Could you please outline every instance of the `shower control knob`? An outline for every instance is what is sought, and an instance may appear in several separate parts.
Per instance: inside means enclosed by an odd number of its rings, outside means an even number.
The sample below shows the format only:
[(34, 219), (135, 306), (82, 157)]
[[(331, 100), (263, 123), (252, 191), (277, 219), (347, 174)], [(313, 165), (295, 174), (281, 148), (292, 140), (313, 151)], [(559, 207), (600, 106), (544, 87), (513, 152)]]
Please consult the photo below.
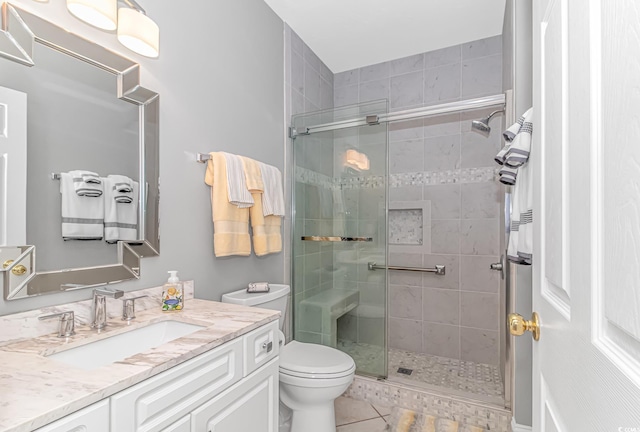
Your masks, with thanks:
[(498, 271), (502, 271), (503, 269), (503, 264), (500, 262), (496, 263), (494, 263), (490, 264), (490, 269), (493, 270)]

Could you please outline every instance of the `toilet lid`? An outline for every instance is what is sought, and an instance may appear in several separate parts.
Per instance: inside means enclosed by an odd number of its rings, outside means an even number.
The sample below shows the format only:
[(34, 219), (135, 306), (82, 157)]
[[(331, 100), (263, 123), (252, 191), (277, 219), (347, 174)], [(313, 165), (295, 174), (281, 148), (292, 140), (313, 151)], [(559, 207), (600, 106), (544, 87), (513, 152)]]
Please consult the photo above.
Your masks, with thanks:
[(304, 343), (293, 341), (281, 348), (280, 355), (280, 370), (285, 373), (289, 372), (295, 375), (305, 374), (312, 375), (327, 375), (327, 377), (334, 375), (352, 371), (355, 365), (354, 360), (348, 355), (334, 348), (316, 344)]

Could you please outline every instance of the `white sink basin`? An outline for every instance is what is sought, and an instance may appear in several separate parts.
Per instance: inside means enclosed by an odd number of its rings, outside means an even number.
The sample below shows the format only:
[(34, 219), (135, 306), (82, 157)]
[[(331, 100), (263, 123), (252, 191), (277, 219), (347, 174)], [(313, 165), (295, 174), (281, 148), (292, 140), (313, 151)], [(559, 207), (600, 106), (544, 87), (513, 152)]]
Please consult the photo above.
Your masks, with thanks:
[(127, 358), (133, 355), (146, 351), (202, 329), (206, 327), (175, 321), (163, 321), (146, 326), (67, 350), (49, 355), (48, 358), (68, 364), (81, 369), (92, 370)]

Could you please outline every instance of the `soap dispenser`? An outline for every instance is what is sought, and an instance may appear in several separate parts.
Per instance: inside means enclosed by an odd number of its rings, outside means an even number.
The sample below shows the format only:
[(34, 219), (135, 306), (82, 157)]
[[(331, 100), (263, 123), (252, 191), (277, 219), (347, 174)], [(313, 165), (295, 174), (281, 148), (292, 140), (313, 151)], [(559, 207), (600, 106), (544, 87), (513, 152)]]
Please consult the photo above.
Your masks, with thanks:
[(183, 284), (179, 280), (177, 276), (177, 271), (169, 271), (170, 278), (169, 276), (167, 283), (163, 286), (162, 305), (162, 311), (179, 311), (183, 309), (184, 303), (184, 295)]

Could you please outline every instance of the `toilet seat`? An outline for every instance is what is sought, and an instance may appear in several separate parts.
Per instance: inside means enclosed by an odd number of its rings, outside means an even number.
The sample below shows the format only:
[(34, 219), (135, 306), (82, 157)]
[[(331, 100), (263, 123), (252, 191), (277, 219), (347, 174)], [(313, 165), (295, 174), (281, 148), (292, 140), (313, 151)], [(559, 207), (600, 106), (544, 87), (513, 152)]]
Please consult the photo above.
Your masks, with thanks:
[(355, 363), (350, 356), (334, 348), (321, 345), (293, 341), (281, 348), (280, 357), (280, 373), (288, 376), (301, 378), (314, 379), (327, 379), (340, 378), (352, 375), (355, 370)]

